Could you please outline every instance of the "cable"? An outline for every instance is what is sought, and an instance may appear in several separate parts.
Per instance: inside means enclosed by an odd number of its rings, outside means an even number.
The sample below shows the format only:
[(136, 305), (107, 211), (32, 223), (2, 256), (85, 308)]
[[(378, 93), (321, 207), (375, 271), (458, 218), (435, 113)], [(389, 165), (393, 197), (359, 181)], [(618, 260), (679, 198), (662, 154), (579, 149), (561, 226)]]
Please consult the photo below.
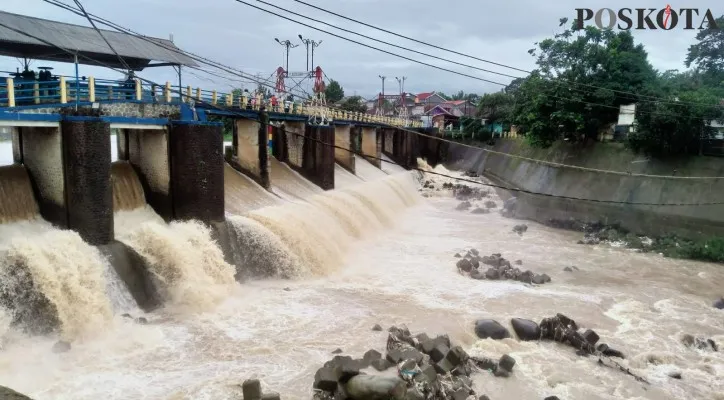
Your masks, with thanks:
[(108, 46), (114, 53), (118, 58), (120, 62), (128, 71), (132, 70), (130, 67), (105, 37), (100, 30), (95, 24), (86, 11), (79, 0), (73, 0), (95, 30), (101, 37)]
[(265, 5), (274, 7), (286, 12), (333, 28), (371, 40), (385, 44), (394, 47), (429, 57), (473, 69), (502, 76), (516, 79), (520, 77), (486, 69), (467, 64), (462, 63), (412, 49), (369, 36), (347, 29), (310, 17), (304, 15), (267, 2), (262, 0), (255, 0)]
[(241, 0), (235, 0), (237, 2), (273, 15), (298, 24), (330, 35), (353, 43), (379, 51), (393, 56), (401, 58), (423, 65), (466, 77), (477, 80), (502, 86), (507, 86), (509, 85), (493, 81), (456, 71), (417, 60), (382, 49), (330, 32), (287, 17), (269, 10), (245, 2)]
[[(503, 153), (487, 149), (481, 149), (491, 153), (509, 157), (523, 159), (529, 161), (551, 166), (596, 172), (629, 176), (638, 176), (656, 178), (681, 179), (719, 179), (723, 177), (685, 177), (669, 176), (625, 173), (617, 171), (600, 170), (583, 167), (569, 165), (556, 163), (540, 160), (532, 159), (520, 156)], [(423, 133), (402, 128), (397, 128), (404, 131), (449, 143), (454, 143), (466, 147), (480, 149), (480, 148), (448, 140), (434, 136), (423, 134)], [(178, 49), (173, 50), (180, 54), (186, 54)], [(33, 36), (24, 33), (11, 28), (14, 31), (33, 37)], [(65, 51), (67, 50), (51, 43), (50, 45), (57, 47)], [(114, 23), (109, 21), (104, 22), (110, 26)], [(140, 34), (134, 33), (136, 35), (148, 40)], [(47, 2), (55, 2), (55, 0), (43, 0)], [(601, 106), (615, 108), (614, 106), (600, 105)], [(70, 11), (78, 12), (77, 10), (71, 9)], [(342, 110), (337, 108), (331, 107), (329, 108)], [(588, 104), (597, 105), (594, 103), (586, 103)], [(264, 83), (256, 81), (260, 84)], [(181, 92), (179, 87), (179, 94)], [(552, 95), (552, 97), (559, 97)], [(573, 101), (580, 101), (573, 99)]]
[[(314, 5), (301, 0), (293, 0), (293, 1), (346, 20), (350, 21), (399, 37), (421, 44), (444, 51), (461, 56), (498, 66), (530, 74), (533, 72), (522, 69), (480, 58), (452, 50), (426, 42), (393, 32), (389, 30), (372, 25), (334, 12)], [(659, 99), (658, 97), (654, 96), (641, 95), (636, 93), (618, 90), (587, 84), (575, 82), (567, 82), (568, 84), (579, 85), (597, 89), (609, 90), (613, 92), (618, 93), (634, 95), (638, 99), (642, 98)], [(691, 102), (680, 102), (671, 104), (685, 104), (700, 105), (712, 107), (713, 105)]]

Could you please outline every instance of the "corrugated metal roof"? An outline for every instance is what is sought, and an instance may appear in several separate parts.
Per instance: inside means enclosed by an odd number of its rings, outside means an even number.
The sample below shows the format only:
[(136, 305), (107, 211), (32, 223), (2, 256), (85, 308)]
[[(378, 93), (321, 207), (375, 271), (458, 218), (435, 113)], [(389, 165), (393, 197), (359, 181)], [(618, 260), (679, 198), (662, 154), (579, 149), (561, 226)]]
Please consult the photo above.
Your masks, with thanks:
[[(31, 35), (63, 48), (105, 62), (115, 59), (113, 66), (120, 65), (115, 55), (102, 38), (94, 28), (43, 19), (0, 11), (0, 23)], [(131, 67), (141, 69), (153, 61), (193, 66), (198, 66), (192, 59), (173, 50), (180, 51), (170, 40), (148, 37), (146, 38), (160, 44), (160, 46), (130, 34), (102, 29), (103, 35), (123, 58), (129, 58)], [(0, 26), (0, 55), (35, 58), (56, 61), (72, 61), (72, 56), (33, 38)], [(85, 64), (97, 64), (86, 60), (79, 58), (79, 62)], [(99, 54), (107, 57), (98, 58)]]

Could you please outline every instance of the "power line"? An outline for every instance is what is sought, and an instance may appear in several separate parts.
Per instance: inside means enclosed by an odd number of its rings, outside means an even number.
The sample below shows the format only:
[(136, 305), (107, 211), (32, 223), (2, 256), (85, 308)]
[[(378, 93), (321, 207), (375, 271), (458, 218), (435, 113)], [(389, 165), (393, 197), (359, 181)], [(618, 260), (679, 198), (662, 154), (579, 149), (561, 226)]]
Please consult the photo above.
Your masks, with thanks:
[(120, 62), (126, 69), (126, 70), (131, 71), (130, 67), (110, 43), (98, 28), (90, 17), (80, 1), (78, 0), (74, 0), (79, 9), (84, 15), (94, 29), (118, 58)]
[[(343, 19), (399, 37), (440, 50), (461, 56), (498, 66), (530, 74), (532, 71), (527, 70), (488, 60), (459, 52), (413, 38), (382, 28), (340, 14), (314, 5), (301, 0), (293, 0), (296, 2)], [(594, 85), (576, 82), (564, 82), (570, 85), (579, 85), (597, 89), (608, 90), (617, 93), (633, 95), (636, 99), (647, 98), (657, 101), (661, 101), (661, 98), (654, 96), (643, 95), (632, 92), (624, 91), (602, 87)], [(718, 105), (714, 105), (692, 102), (670, 102), (673, 104), (681, 105), (686, 104), (699, 105), (711, 107), (723, 107)], [(268, 4), (261, 0), (255, 0), (263, 3)]]

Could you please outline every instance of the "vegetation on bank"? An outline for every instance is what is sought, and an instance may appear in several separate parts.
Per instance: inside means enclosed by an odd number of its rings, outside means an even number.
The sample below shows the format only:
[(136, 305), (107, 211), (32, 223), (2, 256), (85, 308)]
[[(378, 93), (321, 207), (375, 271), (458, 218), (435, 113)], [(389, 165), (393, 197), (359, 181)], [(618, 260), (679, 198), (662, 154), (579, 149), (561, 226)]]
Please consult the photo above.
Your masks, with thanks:
[(627, 248), (634, 249), (644, 252), (660, 253), (667, 257), (711, 262), (724, 263), (724, 237), (717, 236), (701, 239), (688, 239), (672, 235), (667, 235), (651, 238), (635, 234), (619, 226), (608, 226), (602, 227), (600, 225), (587, 227), (586, 238), (612, 243), (624, 243)]

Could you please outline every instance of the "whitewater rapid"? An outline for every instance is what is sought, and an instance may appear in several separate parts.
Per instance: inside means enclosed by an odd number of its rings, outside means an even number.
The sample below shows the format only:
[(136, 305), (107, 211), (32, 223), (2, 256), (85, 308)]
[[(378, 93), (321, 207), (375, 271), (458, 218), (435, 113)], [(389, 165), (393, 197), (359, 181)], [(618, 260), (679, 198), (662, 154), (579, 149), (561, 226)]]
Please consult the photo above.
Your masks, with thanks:
[[(724, 386), (724, 354), (686, 349), (678, 339), (684, 333), (708, 337), (724, 344), (724, 312), (712, 308), (709, 303), (720, 294), (724, 273), (720, 265), (677, 260), (606, 246), (577, 246), (578, 234), (533, 224), (522, 237), (511, 231), (518, 221), (502, 218), (497, 211), (480, 215), (454, 210), (459, 202), (440, 191), (422, 200), (411, 177), (406, 181), (365, 183), (322, 194), (304, 194), (305, 201), (270, 206), (230, 217), (231, 223), (256, 233), (249, 238), (276, 250), (275, 255), (295, 279), (267, 279), (228, 284), (224, 266), (198, 230), (153, 220), (152, 210), (141, 209), (125, 215), (126, 225), (117, 228), (123, 239), (159, 262), (158, 275), (179, 276), (184, 284), (177, 293), (195, 299), (215, 299), (200, 310), (168, 307), (147, 314), (149, 325), (138, 325), (115, 314), (102, 333), (88, 340), (77, 340), (69, 353), (54, 354), (50, 350), (56, 338), (11, 335), (0, 355), (0, 381), (37, 399), (224, 399), (240, 397), (238, 385), (248, 378), (260, 378), (266, 390), (279, 391), (284, 399), (310, 399), (314, 374), (337, 347), (357, 358), (370, 348), (384, 349), (387, 333), (371, 331), (373, 325), (407, 324), (412, 331), (448, 334), (472, 354), (496, 358), (507, 352), (517, 360), (515, 373), (506, 380), (482, 373), (475, 376), (475, 390), (496, 399), (538, 399), (553, 395), (568, 399), (723, 399)], [(648, 388), (615, 370), (597, 366), (594, 359), (577, 357), (571, 349), (554, 343), (478, 340), (472, 329), (477, 318), (494, 318), (507, 325), (513, 316), (538, 320), (559, 312), (572, 317), (583, 327), (595, 329), (606, 343), (628, 355), (623, 364), (653, 382)], [(509, 260), (522, 259), (524, 267), (552, 276), (553, 283), (535, 287), (514, 282), (473, 280), (457, 273), (454, 254), (473, 247), (483, 254), (500, 253)], [(187, 268), (214, 278), (183, 275)], [(683, 380), (670, 379), (668, 372), (681, 371)], [(140, 229), (133, 218), (152, 221)], [(562, 268), (575, 265), (581, 270), (570, 274)], [(212, 270), (200, 267), (204, 261), (219, 268)], [(502, 204), (494, 192), (489, 199)], [(439, 185), (443, 179), (428, 177)], [(215, 297), (218, 284), (223, 295)]]

